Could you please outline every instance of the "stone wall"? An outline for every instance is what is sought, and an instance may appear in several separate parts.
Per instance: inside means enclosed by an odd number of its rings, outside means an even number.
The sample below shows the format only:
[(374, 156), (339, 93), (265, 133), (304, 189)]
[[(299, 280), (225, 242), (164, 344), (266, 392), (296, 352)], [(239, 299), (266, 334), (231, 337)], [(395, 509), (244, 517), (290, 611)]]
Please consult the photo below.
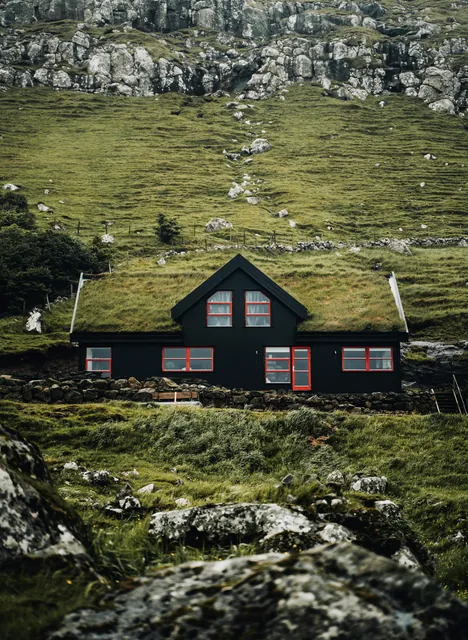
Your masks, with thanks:
[(33, 379), (27, 376), (15, 377), (5, 374), (0, 376), (0, 400), (56, 404), (69, 403), (106, 402), (112, 400), (137, 402), (149, 404), (161, 401), (172, 401), (174, 392), (177, 392), (177, 402), (198, 400), (205, 407), (232, 408), (252, 410), (293, 410), (304, 406), (320, 411), (345, 411), (353, 413), (417, 413), (426, 414), (435, 412), (435, 406), (432, 394), (427, 391), (408, 391), (401, 393), (345, 394), (333, 395), (319, 395), (308, 393), (295, 393), (288, 391), (247, 391), (240, 389), (233, 390), (210, 386), (200, 381), (178, 384), (166, 378), (154, 378), (140, 382), (134, 378), (114, 380), (80, 375), (72, 376), (66, 379)]

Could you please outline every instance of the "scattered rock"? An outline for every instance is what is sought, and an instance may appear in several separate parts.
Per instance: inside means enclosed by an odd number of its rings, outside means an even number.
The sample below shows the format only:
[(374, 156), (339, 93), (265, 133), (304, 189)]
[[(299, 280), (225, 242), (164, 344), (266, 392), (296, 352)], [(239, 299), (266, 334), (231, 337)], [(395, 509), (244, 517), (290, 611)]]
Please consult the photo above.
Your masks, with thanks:
[(224, 229), (228, 229), (233, 228), (232, 223), (225, 220), (221, 218), (212, 218), (205, 226), (205, 232), (216, 232)]
[(350, 530), (343, 526), (339, 524), (333, 523), (329, 523), (322, 529), (317, 533), (318, 537), (324, 542), (336, 543), (337, 542), (350, 542), (356, 539), (356, 536)]
[(39, 202), (37, 205), (37, 209), (42, 212), (47, 212), (51, 211), (50, 207), (49, 207), (42, 202)]
[(155, 483), (151, 483), (144, 486), (137, 490), (137, 493), (142, 494), (149, 494), (154, 492), (155, 485), (153, 484)]
[(103, 234), (101, 237), (101, 243), (106, 244), (113, 244), (115, 241), (114, 236), (113, 236), (110, 234)]
[(113, 479), (115, 481), (110, 472), (106, 470), (99, 470), (97, 471), (86, 471), (82, 473), (82, 478), (87, 482), (93, 485), (100, 486), (106, 486), (110, 484)]
[(282, 218), (287, 217), (289, 214), (288, 210), (284, 209), (281, 209), (276, 215), (278, 216), (276, 217)]
[(281, 483), (284, 485), (288, 485), (292, 484), (294, 480), (294, 476), (292, 474), (288, 474), (282, 479)]
[(178, 498), (175, 500), (175, 504), (180, 508), (188, 507), (190, 505), (190, 501), (188, 499), (184, 498)]
[(350, 487), (351, 490), (354, 491), (372, 494), (378, 494), (385, 493), (387, 486), (387, 478), (384, 476), (380, 477), (376, 476), (370, 476), (368, 477), (353, 478)]
[(74, 471), (79, 471), (80, 469), (80, 467), (77, 462), (73, 461), (69, 461), (71, 462), (67, 462), (63, 465), (63, 469), (65, 470)]
[(261, 154), (266, 152), (270, 150), (272, 146), (267, 139), (263, 138), (257, 138), (251, 143), (250, 148), (250, 154), (254, 155), (257, 154)]
[(3, 185), (3, 190), (8, 191), (16, 191), (20, 188), (12, 183), (7, 183)]

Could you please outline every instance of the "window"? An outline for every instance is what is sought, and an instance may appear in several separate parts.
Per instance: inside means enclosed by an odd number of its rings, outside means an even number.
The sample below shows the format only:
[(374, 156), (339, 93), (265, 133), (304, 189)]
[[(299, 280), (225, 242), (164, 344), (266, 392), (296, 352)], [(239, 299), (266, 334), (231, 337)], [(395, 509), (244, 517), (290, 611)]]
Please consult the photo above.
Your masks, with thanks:
[(290, 351), (290, 347), (267, 347), (265, 350), (265, 375), (266, 383), (273, 384), (286, 384), (291, 382)]
[(86, 371), (91, 372), (100, 373), (104, 377), (110, 377), (112, 368), (112, 353), (110, 347), (91, 347), (86, 349)]
[(393, 349), (385, 347), (344, 347), (342, 351), (342, 371), (384, 371), (389, 372), (393, 371)]
[(209, 347), (192, 348), (180, 347), (172, 347), (168, 348), (163, 348), (163, 372), (176, 372), (213, 371), (213, 348)]
[(232, 291), (218, 291), (207, 300), (207, 327), (232, 327)]
[(259, 291), (247, 291), (245, 294), (245, 305), (246, 327), (271, 327), (271, 303), (269, 298)]

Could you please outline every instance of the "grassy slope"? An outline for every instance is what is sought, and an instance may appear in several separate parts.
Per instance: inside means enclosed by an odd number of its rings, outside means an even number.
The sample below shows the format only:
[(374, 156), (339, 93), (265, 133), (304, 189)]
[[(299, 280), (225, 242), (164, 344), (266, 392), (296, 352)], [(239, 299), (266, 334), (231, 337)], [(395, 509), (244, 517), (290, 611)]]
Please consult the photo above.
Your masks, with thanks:
[[(148, 514), (157, 509), (174, 509), (176, 497), (186, 497), (195, 505), (217, 502), (252, 500), (285, 502), (287, 493), (307, 498), (299, 479), (306, 473), (316, 473), (323, 477), (336, 467), (348, 472), (383, 473), (389, 478), (389, 497), (402, 506), (405, 516), (437, 558), (437, 574), (442, 582), (465, 598), (468, 587), (466, 572), (468, 559), (466, 551), (457, 547), (449, 538), (459, 530), (467, 534), (468, 488), (466, 428), (468, 420), (457, 416), (379, 416), (319, 415), (306, 411), (273, 414), (224, 410), (178, 409), (164, 408), (153, 410), (117, 403), (109, 405), (64, 406), (24, 405), (6, 402), (0, 404), (0, 420), (16, 428), (39, 444), (50, 467), (60, 494), (75, 506), (92, 529), (98, 570), (110, 582), (137, 574), (149, 567), (199, 556), (199, 552), (181, 548), (172, 555), (149, 544), (145, 533), (149, 519), (119, 524), (92, 506), (114, 500), (116, 489), (90, 487), (72, 472), (63, 471), (63, 463), (73, 460), (90, 469), (108, 469), (137, 488), (153, 481), (157, 487), (155, 493), (141, 497)], [(102, 585), (93, 583), (87, 590), (82, 582), (65, 583), (69, 576), (58, 573), (45, 582), (42, 574), (30, 579), (22, 595), (12, 595), (10, 589), (18, 577), (3, 575), (0, 581), (0, 608), (9, 606), (9, 615), (5, 623), (6, 637), (21, 640), (34, 636), (32, 629), (58, 618), (63, 611), (102, 591)], [(331, 424), (339, 427), (326, 446), (309, 446), (306, 435), (326, 433)], [(299, 482), (283, 489), (273, 486), (287, 473), (292, 473)], [(59, 608), (55, 600), (59, 586), (72, 592)], [(121, 473), (135, 469), (141, 474), (124, 478)], [(226, 553), (210, 550), (210, 558)], [(39, 614), (32, 613), (32, 603)], [(20, 611), (21, 625), (16, 622)], [(425, 451), (424, 457), (414, 452)]]
[[(279, 240), (288, 241), (320, 236), (338, 239), (360, 239), (386, 235), (455, 235), (466, 231), (467, 135), (461, 120), (432, 112), (419, 101), (391, 95), (386, 108), (379, 108), (376, 99), (347, 103), (323, 97), (319, 88), (293, 86), (284, 102), (274, 99), (258, 102), (244, 117), (253, 124), (235, 123), (224, 99), (209, 100), (172, 95), (141, 99), (112, 98), (38, 89), (7, 92), (0, 95), (1, 124), (0, 163), (4, 180), (21, 183), (32, 204), (42, 200), (55, 209), (53, 216), (39, 215), (44, 227), (57, 217), (73, 232), (79, 220), (84, 239), (102, 233), (105, 220), (115, 223), (111, 229), (121, 250), (153, 247), (153, 229), (156, 212), (161, 210), (178, 218), (184, 228), (186, 240), (204, 246), (204, 225), (211, 217), (222, 216), (234, 222), (234, 235), (246, 233), (247, 242), (257, 242), (275, 230)], [(226, 163), (222, 150), (238, 150), (255, 136), (267, 136), (274, 148), (268, 153), (255, 157), (252, 164)], [(263, 201), (260, 206), (249, 205), (242, 197), (232, 202), (226, 196), (232, 180), (242, 181), (244, 170), (257, 181)], [(268, 213), (286, 207), (299, 226), (292, 232), (287, 221), (274, 218)], [(438, 156), (436, 161), (424, 161), (423, 154), (430, 152)], [(46, 197), (42, 190), (49, 188), (52, 192)]]

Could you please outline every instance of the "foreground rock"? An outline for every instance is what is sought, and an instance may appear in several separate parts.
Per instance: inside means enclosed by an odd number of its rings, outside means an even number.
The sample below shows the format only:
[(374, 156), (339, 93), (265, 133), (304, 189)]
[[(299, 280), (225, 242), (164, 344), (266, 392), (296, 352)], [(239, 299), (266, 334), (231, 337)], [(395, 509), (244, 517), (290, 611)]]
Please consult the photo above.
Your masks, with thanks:
[(82, 526), (78, 518), (72, 515), (64, 503), (53, 491), (48, 472), (42, 457), (36, 446), (25, 441), (16, 431), (0, 426), (0, 564), (27, 557), (44, 558), (70, 557), (81, 560), (86, 559), (86, 552), (81, 540), (83, 533)]
[(391, 561), (348, 543), (327, 545), (295, 555), (268, 554), (209, 563), (195, 562), (158, 572), (157, 577), (137, 579), (136, 588), (116, 596), (103, 610), (84, 610), (68, 615), (59, 629), (49, 640), (103, 640), (152, 638), (150, 640), (202, 638), (277, 640), (293, 638), (297, 640), (329, 640), (334, 637), (343, 640), (398, 640), (439, 638), (447, 640), (467, 638), (468, 608), (424, 575), (411, 572)]

